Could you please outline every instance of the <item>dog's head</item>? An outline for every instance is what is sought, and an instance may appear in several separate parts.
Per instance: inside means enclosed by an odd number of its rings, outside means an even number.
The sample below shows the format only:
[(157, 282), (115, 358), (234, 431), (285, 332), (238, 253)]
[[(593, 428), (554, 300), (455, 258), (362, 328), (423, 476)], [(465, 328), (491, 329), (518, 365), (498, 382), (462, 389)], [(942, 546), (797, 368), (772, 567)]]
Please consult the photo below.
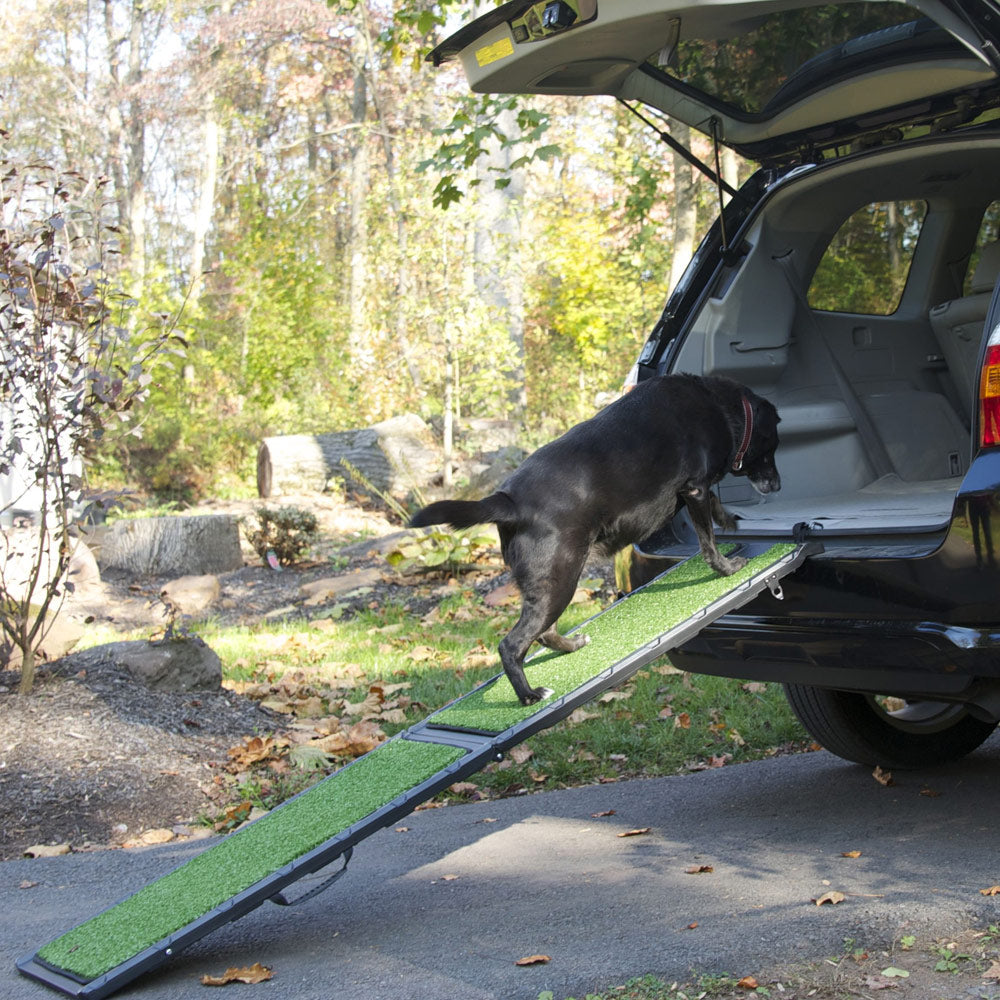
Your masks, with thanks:
[(753, 417), (753, 431), (739, 474), (746, 475), (753, 487), (763, 496), (780, 490), (781, 483), (774, 457), (779, 441), (777, 426), (780, 419), (772, 402), (748, 392), (746, 396), (751, 406)]

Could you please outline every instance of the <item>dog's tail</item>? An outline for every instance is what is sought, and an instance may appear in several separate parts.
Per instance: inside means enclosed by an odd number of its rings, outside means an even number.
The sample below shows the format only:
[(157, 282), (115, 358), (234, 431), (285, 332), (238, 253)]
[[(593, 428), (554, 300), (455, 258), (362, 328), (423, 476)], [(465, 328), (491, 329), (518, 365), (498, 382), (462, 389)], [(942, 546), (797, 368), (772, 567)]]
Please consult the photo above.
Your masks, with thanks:
[(516, 520), (516, 511), (513, 500), (504, 493), (494, 493), (478, 501), (450, 500), (439, 501), (428, 505), (415, 513), (409, 523), (410, 527), (421, 527), (429, 525), (446, 523), (457, 529), (464, 529), (477, 524), (496, 523), (508, 523)]

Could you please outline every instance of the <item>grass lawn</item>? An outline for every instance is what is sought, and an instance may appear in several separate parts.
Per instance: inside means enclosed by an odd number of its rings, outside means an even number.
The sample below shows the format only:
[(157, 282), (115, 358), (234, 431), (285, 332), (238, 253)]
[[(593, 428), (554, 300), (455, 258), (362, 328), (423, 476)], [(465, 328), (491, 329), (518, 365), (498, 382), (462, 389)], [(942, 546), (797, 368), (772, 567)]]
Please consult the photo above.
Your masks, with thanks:
[[(232, 776), (232, 801), (270, 807), (364, 750), (363, 737), (374, 728), (389, 736), (408, 727), (501, 671), (495, 647), (516, 616), (516, 607), (487, 608), (471, 587), (458, 586), (429, 614), (420, 619), (401, 605), (381, 605), (350, 615), (232, 628), (205, 623), (195, 629), (222, 658), (226, 685), (284, 713), (291, 742)], [(610, 691), (575, 712), (572, 717), (516, 748), (508, 759), (488, 767), (445, 798), (487, 798), (626, 778), (663, 775), (731, 764), (807, 747), (807, 737), (790, 711), (778, 686), (679, 673), (664, 657), (642, 670), (621, 689)], [(602, 610), (594, 600), (570, 606), (559, 623), (563, 632)]]

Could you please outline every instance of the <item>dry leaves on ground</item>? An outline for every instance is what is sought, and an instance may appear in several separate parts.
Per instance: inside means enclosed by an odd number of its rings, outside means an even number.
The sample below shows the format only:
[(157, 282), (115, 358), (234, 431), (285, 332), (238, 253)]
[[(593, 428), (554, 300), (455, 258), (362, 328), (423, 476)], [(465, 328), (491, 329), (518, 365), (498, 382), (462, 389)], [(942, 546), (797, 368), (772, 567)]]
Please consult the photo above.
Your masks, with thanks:
[(817, 906), (828, 904), (834, 905), (838, 904), (846, 899), (846, 894), (835, 890), (831, 890), (819, 897), (811, 900)]
[(539, 954), (527, 956), (514, 961), (517, 966), (528, 966), (540, 964), (545, 964), (551, 961), (550, 956)]
[(272, 970), (258, 962), (251, 966), (242, 968), (234, 967), (228, 968), (222, 976), (215, 977), (208, 975), (201, 976), (201, 984), (208, 986), (223, 986), (238, 982), (246, 984), (254, 984), (269, 980), (274, 976)]
[(880, 784), (885, 787), (888, 787), (894, 785), (894, 780), (891, 772), (884, 770), (879, 766), (876, 766), (872, 773), (873, 778)]

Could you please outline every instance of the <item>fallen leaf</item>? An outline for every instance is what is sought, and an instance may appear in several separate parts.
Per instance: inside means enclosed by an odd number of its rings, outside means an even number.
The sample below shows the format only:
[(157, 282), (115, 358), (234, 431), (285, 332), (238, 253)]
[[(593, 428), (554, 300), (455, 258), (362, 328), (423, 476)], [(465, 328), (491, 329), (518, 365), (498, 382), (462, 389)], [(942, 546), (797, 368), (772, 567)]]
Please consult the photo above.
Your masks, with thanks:
[(985, 889), (979, 890), (982, 895), (987, 896), (995, 896), (1000, 895), (1000, 885), (995, 885)]
[(597, 818), (611, 816), (616, 814), (615, 810), (610, 809), (599, 812), (591, 814), (591, 818)]
[(378, 746), (386, 737), (384, 732), (371, 720), (361, 720), (345, 732), (341, 731), (311, 743), (326, 753), (344, 756), (359, 757)]
[(130, 848), (156, 845), (170, 842), (174, 839), (175, 835), (172, 830), (164, 828), (150, 829), (145, 831), (137, 837), (127, 841), (122, 845), (126, 848)]
[(227, 752), (230, 759), (229, 770), (238, 771), (245, 770), (255, 763), (263, 761), (276, 754), (278, 747), (274, 737), (262, 738), (258, 736), (246, 738), (243, 744), (232, 748)]
[(512, 603), (518, 600), (519, 592), (517, 588), (513, 583), (508, 583), (494, 589), (485, 595), (483, 599), (483, 603), (486, 607), (493, 608)]
[(508, 755), (516, 764), (524, 764), (534, 755), (534, 751), (527, 747), (520, 745), (511, 749)]
[(646, 834), (651, 831), (651, 827), (647, 827), (645, 828), (639, 828), (621, 832), (616, 835), (620, 838), (637, 836)]
[(841, 856), (845, 858), (855, 859), (861, 856), (862, 851), (858, 850), (851, 850), (853, 851), (842, 852)]
[(462, 667), (469, 669), (474, 669), (494, 666), (498, 661), (498, 657), (496, 653), (480, 652), (474, 650), (464, 656), (462, 663)]
[(844, 893), (832, 889), (820, 897), (810, 900), (818, 906), (829, 903), (835, 905), (847, 899)]
[(514, 964), (520, 966), (527, 966), (539, 964), (545, 964), (551, 961), (550, 957), (546, 955), (537, 954), (517, 959)]
[(54, 857), (70, 853), (70, 845), (67, 843), (56, 845), (34, 845), (27, 848), (23, 851), (24, 856), (34, 858), (45, 858)]
[(758, 981), (752, 976), (746, 976), (737, 981), (737, 986), (750, 990), (756, 990), (759, 986)]
[(767, 690), (767, 684), (762, 682), (747, 682), (742, 685), (743, 690), (749, 693), (765, 693)]
[(222, 817), (215, 822), (214, 829), (219, 832), (228, 831), (241, 824), (249, 818), (253, 808), (253, 803), (247, 800), (229, 807), (225, 811)]
[(893, 785), (894, 781), (891, 772), (883, 770), (880, 766), (876, 765), (872, 773), (872, 775), (878, 783), (886, 787)]
[(395, 832), (402, 833), (409, 832), (410, 828), (405, 826), (395, 828)]
[(683, 674), (683, 671), (682, 671), (668, 663), (664, 663), (650, 668), (651, 671), (664, 676)]
[(686, 929), (691, 930), (695, 929), (700, 925), (696, 921), (689, 924), (688, 924)]
[(410, 652), (406, 654), (406, 658), (414, 662), (423, 662), (435, 659), (437, 655), (437, 651), (431, 647), (424, 645), (416, 645)]
[(899, 984), (888, 978), (881, 976), (868, 976), (865, 980), (865, 984), (868, 989), (874, 990), (878, 990), (894, 988), (898, 988)]
[(28, 889), (36, 887), (40, 883), (26, 879), (21, 881), (18, 887), (20, 889)]
[(714, 867), (710, 865), (701, 865), (699, 866), (693, 866), (685, 869), (685, 874), (693, 874), (710, 873), (714, 872)]
[(892, 966), (891, 966), (881, 971), (881, 975), (888, 978), (908, 978), (910, 974), (907, 970)]
[(919, 794), (923, 796), (933, 798), (940, 797), (941, 793), (937, 791), (930, 788), (922, 788)]
[(635, 691), (635, 687), (629, 687), (623, 690), (619, 690), (609, 691), (600, 696), (598, 700), (603, 703), (610, 703), (614, 701), (618, 701), (627, 700), (631, 698)]
[(460, 877), (456, 874), (447, 874), (442, 876), (441, 877), (441, 881), (452, 881), (457, 879)]
[(461, 782), (456, 782), (449, 786), (448, 790), (456, 795), (465, 796), (471, 795), (479, 790), (479, 786), (472, 782), (465, 781)]
[(571, 725), (576, 725), (584, 722), (590, 719), (599, 718), (600, 713), (586, 711), (584, 708), (577, 708), (567, 717), (566, 721)]
[(273, 975), (272, 970), (256, 962), (253, 966), (240, 968), (234, 967), (228, 968), (222, 976), (216, 977), (205, 975), (201, 977), (201, 984), (208, 986), (223, 986), (236, 982), (248, 984), (255, 984), (271, 979)]
[(995, 979), (1000, 981), (1000, 961), (996, 960), (992, 960), (992, 966), (982, 974), (982, 978), (987, 979)]

